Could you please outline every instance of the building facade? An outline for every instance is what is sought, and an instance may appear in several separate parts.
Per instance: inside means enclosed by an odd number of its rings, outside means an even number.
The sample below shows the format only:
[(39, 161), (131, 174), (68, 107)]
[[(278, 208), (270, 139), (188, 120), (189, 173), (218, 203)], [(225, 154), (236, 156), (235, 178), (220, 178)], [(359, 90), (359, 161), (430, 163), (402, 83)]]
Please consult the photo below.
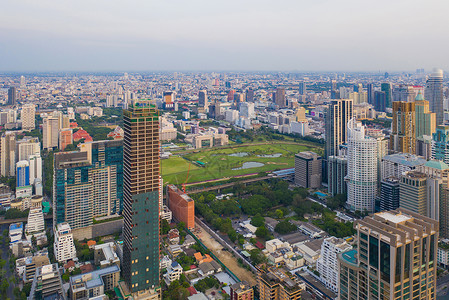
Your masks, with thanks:
[(425, 99), (429, 101), (431, 111), (436, 113), (436, 125), (440, 125), (444, 124), (444, 113), (443, 102), (444, 98), (443, 93), (443, 71), (438, 69), (428, 76), (425, 87)]
[(64, 263), (75, 258), (76, 258), (76, 250), (73, 239), (73, 235), (71, 231), (70, 225), (67, 223), (60, 223), (55, 227), (54, 234), (54, 251), (55, 257), (58, 262)]
[(33, 104), (25, 104), (24, 106), (23, 104), (21, 111), (21, 115), (22, 129), (27, 130), (31, 130), (35, 129), (35, 105)]
[(182, 191), (178, 189), (175, 185), (167, 185), (167, 194), (168, 207), (172, 212), (174, 218), (181, 222), (185, 224), (187, 228), (193, 230), (195, 226), (195, 207), (194, 200)]
[(416, 152), (416, 135), (415, 128), (416, 124), (415, 119), (415, 102), (408, 102), (394, 101), (393, 104), (393, 111), (392, 132), (390, 138), (390, 145), (389, 149), (393, 152), (399, 152), (415, 154)]
[(322, 166), (321, 157), (316, 153), (309, 151), (304, 151), (306, 152), (301, 152), (295, 155), (295, 183), (301, 187), (310, 188), (319, 188), (321, 185)]

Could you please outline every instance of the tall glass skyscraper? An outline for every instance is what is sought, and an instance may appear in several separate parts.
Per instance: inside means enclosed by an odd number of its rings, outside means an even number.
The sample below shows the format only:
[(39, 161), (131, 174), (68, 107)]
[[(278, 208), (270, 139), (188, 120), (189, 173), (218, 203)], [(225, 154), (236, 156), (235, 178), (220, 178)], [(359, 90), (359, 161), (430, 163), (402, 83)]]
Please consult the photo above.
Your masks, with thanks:
[(139, 100), (132, 103), (127, 110), (124, 110), (124, 196), (124, 226), (123, 233), (124, 237), (123, 260), (123, 275), (127, 291), (124, 293), (138, 299), (145, 295), (145, 299), (160, 299), (159, 270), (159, 186), (160, 164), (159, 120), (157, 108), (147, 100)]
[(425, 100), (429, 101), (430, 107), (430, 111), (435, 112), (436, 114), (436, 125), (440, 125), (444, 124), (443, 93), (443, 71), (437, 68), (432, 74), (428, 76), (426, 83), (425, 90)]

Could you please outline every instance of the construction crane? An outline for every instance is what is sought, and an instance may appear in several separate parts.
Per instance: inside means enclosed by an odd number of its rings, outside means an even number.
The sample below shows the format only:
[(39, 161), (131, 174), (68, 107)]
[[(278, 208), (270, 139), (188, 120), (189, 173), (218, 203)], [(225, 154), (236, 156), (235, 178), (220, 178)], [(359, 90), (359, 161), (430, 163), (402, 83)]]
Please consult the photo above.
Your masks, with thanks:
[(186, 185), (188, 181), (191, 164), (191, 162), (189, 162), (189, 165), (187, 174), (185, 182), (182, 184), (182, 188), (184, 193), (186, 192)]

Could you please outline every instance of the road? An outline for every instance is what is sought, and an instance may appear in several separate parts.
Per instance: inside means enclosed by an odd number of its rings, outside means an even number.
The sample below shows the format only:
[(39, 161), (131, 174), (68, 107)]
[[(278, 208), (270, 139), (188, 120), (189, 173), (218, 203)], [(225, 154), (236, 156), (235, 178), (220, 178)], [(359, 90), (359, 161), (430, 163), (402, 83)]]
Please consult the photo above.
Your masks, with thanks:
[(437, 279), (436, 293), (437, 297), (438, 300), (449, 300), (449, 294), (448, 296), (449, 286), (449, 274)]

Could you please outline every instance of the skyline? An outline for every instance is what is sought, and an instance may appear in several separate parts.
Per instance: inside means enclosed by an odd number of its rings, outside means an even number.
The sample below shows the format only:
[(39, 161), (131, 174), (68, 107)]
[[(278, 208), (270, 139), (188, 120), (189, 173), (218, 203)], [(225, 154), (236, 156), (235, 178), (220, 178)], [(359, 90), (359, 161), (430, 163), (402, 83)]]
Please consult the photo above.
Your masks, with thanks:
[(0, 66), (0, 72), (97, 71), (105, 72), (122, 71), (200, 71), (294, 71), (298, 72), (343, 71), (403, 71), (421, 68), (428, 70), (438, 67), (447, 70), (449, 66), (444, 50), (448, 45), (443, 37), (449, 33), (449, 22), (443, 13), (449, 8), (449, 3), (442, 1), (378, 1), (371, 7), (354, 0), (334, 1), (296, 1), (286, 0), (273, 6), (271, 1), (223, 1), (211, 3), (203, 0), (188, 1), (152, 2), (137, 1), (135, 5), (114, 1), (63, 3), (46, 0), (37, 2), (29, 1), (5, 3), (0, 16), (0, 38), (3, 43), (0, 52), (3, 62)]

